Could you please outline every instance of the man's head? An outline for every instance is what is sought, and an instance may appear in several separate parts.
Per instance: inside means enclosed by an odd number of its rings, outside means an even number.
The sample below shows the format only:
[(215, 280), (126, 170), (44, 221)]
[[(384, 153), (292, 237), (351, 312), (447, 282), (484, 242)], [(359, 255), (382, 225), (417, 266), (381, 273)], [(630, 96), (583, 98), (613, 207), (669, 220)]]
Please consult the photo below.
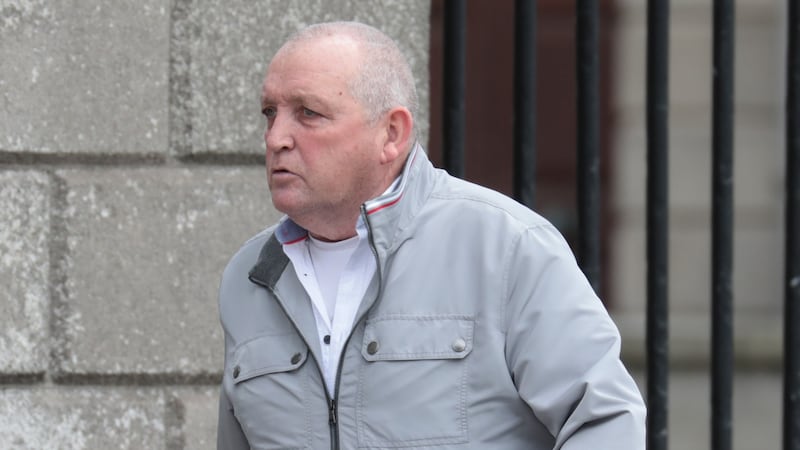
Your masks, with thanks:
[(380, 114), (396, 106), (404, 106), (416, 117), (418, 106), (418, 100), (412, 71), (403, 53), (394, 41), (376, 28), (357, 22), (332, 22), (312, 25), (293, 34), (281, 48), (287, 50), (302, 43), (320, 39), (325, 40), (332, 36), (347, 36), (358, 45), (361, 57), (355, 77), (351, 79), (349, 85), (352, 95), (366, 108), (371, 119), (376, 121)]
[(262, 107), (268, 123), (265, 132), (268, 180), (275, 207), (317, 236), (333, 240), (353, 236), (360, 204), (384, 191), (398, 174), (413, 143), (413, 112), (417, 101), (411, 70), (394, 42), (377, 30), (359, 23), (340, 22), (315, 25), (298, 32), (278, 51), (269, 66), (262, 90)]

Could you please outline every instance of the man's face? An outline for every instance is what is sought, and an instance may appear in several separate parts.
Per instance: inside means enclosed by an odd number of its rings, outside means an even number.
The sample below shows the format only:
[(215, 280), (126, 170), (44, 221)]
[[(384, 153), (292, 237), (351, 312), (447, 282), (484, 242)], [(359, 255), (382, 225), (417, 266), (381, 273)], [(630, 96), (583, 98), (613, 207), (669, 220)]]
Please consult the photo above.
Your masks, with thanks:
[(358, 60), (355, 48), (349, 40), (334, 37), (329, 39), (298, 43), (294, 47), (281, 49), (270, 64), (263, 86), (262, 97), (262, 108), (267, 119), (265, 134), (267, 176), (274, 206), (294, 219), (356, 216), (361, 203), (380, 193), (378, 173), (380, 164), (380, 127), (369, 123), (364, 107), (351, 95), (348, 82), (356, 73)]

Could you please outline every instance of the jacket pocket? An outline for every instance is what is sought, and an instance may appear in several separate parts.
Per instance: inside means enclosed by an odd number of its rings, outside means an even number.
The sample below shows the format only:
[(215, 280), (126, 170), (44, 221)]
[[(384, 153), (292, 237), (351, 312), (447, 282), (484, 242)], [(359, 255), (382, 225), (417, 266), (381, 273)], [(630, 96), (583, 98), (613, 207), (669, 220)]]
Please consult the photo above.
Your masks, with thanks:
[(365, 327), (361, 353), (366, 362), (362, 367), (359, 376), (359, 395), (357, 408), (359, 447), (399, 447), (453, 444), (468, 442), (467, 395), (468, 356), (472, 352), (474, 320), (471, 316), (453, 315), (413, 316), (377, 316), (368, 320)]
[(236, 416), (252, 448), (277, 449), (293, 449), (308, 448), (310, 444), (309, 428), (310, 424), (307, 397), (309, 390), (309, 378), (303, 367), (308, 357), (308, 348), (297, 333), (259, 336), (240, 344), (233, 352), (226, 374), (231, 380), (229, 396)]
[(232, 361), (234, 385), (258, 376), (269, 374), (293, 371), (302, 365), (307, 358), (308, 349), (300, 337), (295, 333), (274, 336), (270, 335), (257, 337), (243, 343), (234, 350)]

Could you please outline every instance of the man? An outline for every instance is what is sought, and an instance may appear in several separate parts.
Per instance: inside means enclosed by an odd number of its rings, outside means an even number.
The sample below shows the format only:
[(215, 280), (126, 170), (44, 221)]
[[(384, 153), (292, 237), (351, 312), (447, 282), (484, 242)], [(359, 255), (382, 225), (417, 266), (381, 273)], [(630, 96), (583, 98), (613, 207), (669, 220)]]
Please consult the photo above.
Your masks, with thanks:
[(426, 448), (447, 449), (644, 449), (644, 408), (640, 394), (619, 359), (621, 337), (581, 272), (561, 235), (543, 218), (503, 195), (454, 178), (432, 167), (414, 137), (414, 112), (418, 105), (411, 70), (394, 42), (375, 29), (355, 22), (312, 25), (292, 37), (273, 57), (263, 85), (262, 108), (267, 121), (265, 134), (267, 176), (274, 206), (286, 215), (279, 223), (249, 240), (235, 255), (224, 272), (220, 290), (220, 315), (225, 334), (225, 360), (219, 412), (218, 449)]

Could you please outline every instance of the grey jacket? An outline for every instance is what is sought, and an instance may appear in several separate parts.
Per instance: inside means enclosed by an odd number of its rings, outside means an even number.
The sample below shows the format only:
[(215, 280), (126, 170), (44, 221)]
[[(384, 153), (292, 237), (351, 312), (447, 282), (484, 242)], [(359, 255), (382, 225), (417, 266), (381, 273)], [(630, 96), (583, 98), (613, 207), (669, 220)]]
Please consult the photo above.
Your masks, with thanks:
[[(252, 238), (233, 257), (223, 274), (219, 302), (221, 322), (225, 332), (225, 359), (219, 411), (218, 449), (315, 449), (398, 448), (475, 449), (645, 449), (645, 409), (638, 389), (619, 359), (620, 339), (617, 329), (582, 274), (561, 234), (543, 218), (503, 195), (450, 176), (432, 166), (419, 146), (408, 159), (399, 189), (361, 206), (378, 267), (359, 309), (353, 331), (343, 350), (334, 397), (328, 396), (318, 364), (320, 348), (311, 301), (298, 280), (273, 227)], [(283, 241), (303, 236), (282, 236)]]

